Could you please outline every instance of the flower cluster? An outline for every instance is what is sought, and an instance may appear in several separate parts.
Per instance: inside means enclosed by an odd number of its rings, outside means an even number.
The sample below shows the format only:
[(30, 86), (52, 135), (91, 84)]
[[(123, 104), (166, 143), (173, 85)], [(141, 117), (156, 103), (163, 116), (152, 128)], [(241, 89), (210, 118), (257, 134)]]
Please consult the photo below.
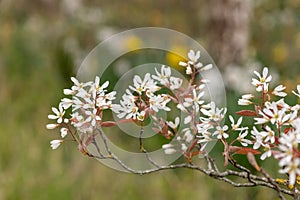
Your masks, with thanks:
[[(133, 86), (130, 85), (126, 92), (122, 97), (120, 104), (116, 104), (112, 106), (112, 110), (116, 113), (119, 118), (134, 119), (132, 120), (144, 121), (146, 116), (152, 111), (158, 112), (160, 110), (170, 111), (170, 108), (166, 106), (171, 99), (165, 94), (156, 94), (160, 89), (155, 80), (151, 78), (151, 76), (148, 72), (142, 80), (140, 76), (135, 75), (133, 81)], [(166, 68), (165, 69), (163, 65), (162, 70), (164, 73), (164, 79), (166, 79), (167, 73), (164, 71), (170, 71), (170, 68)], [(169, 82), (164, 82), (167, 83)]]
[[(102, 111), (106, 109), (110, 109), (112, 106), (112, 102), (115, 98), (116, 93), (115, 91), (108, 93), (106, 89), (110, 83), (107, 81), (100, 86), (100, 78), (96, 75), (95, 81), (83, 83), (78, 81), (76, 78), (72, 77), (71, 79), (74, 84), (70, 89), (64, 89), (64, 94), (72, 96), (72, 98), (62, 98), (59, 104), (58, 109), (54, 107), (52, 108), (53, 114), (48, 115), (48, 119), (55, 119), (57, 123), (53, 124), (47, 124), (47, 129), (53, 129), (60, 126), (61, 137), (64, 138), (69, 133), (71, 133), (74, 140), (78, 140), (80, 144), (81, 142), (71, 130), (71, 126), (75, 127), (78, 132), (86, 134), (92, 134), (93, 132), (102, 121)], [(64, 140), (60, 139), (51, 141), (51, 147), (54, 149), (58, 148), (59, 146)], [(69, 117), (65, 116), (67, 112), (65, 111), (72, 107), (72, 112)]]
[[(74, 84), (70, 89), (64, 89), (64, 94), (72, 97), (62, 99), (57, 108), (52, 108), (53, 114), (48, 115), (49, 119), (56, 120), (56, 122), (45, 126), (49, 129), (60, 128), (61, 139), (52, 140), (50, 144), (53, 149), (58, 148), (68, 134), (78, 143), (80, 151), (88, 155), (86, 148), (101, 126), (114, 126), (118, 122), (110, 121), (103, 121), (103, 110), (111, 109), (125, 123), (136, 122), (142, 128), (147, 118), (151, 118), (154, 124), (153, 131), (172, 141), (161, 146), (165, 154), (182, 153), (190, 164), (194, 156), (201, 155), (207, 156), (206, 148), (210, 142), (220, 141), (224, 146), (224, 151), (225, 165), (232, 160), (235, 154), (247, 154), (251, 164), (254, 158), (248, 154), (258, 154), (262, 161), (272, 157), (277, 160), (280, 168), (278, 172), (289, 176), (289, 185), (294, 185), (300, 173), (300, 153), (299, 149), (300, 137), (300, 104), (290, 105), (284, 100), (287, 95), (284, 85), (279, 85), (270, 90), (272, 78), (267, 67), (263, 68), (262, 73), (254, 71), (256, 78), (253, 78), (251, 83), (255, 88), (257, 94), (245, 94), (238, 100), (237, 104), (251, 109), (239, 111), (235, 113), (242, 116), (235, 120), (233, 115), (229, 115), (230, 124), (224, 124), (227, 108), (218, 108), (214, 102), (205, 102), (205, 88), (208, 81), (198, 76), (202, 71), (211, 69), (214, 65), (210, 64), (205, 65), (199, 61), (200, 57), (200, 51), (189, 50), (187, 62), (180, 61), (179, 65), (185, 67), (185, 71), (188, 78), (186, 82), (180, 78), (173, 76), (171, 68), (164, 65), (159, 69), (155, 68), (155, 74), (146, 73), (143, 78), (135, 74), (132, 85), (128, 86), (118, 103), (113, 102), (116, 98), (116, 91), (108, 92), (109, 81), (107, 81), (100, 85), (100, 78), (96, 77), (94, 81), (83, 83), (72, 77), (71, 79)], [(173, 112), (172, 107), (181, 113), (182, 119), (178, 116), (168, 119), (164, 119), (158, 115), (159, 111)], [(254, 117), (254, 125), (246, 127), (242, 125), (243, 117)], [(291, 92), (300, 98), (300, 84), (295, 91)], [(70, 116), (66, 117), (67, 110), (71, 108)], [(141, 150), (145, 150), (140, 143)]]
[[(284, 97), (288, 94), (284, 91), (286, 87), (282, 85), (277, 86), (271, 91), (269, 91), (269, 85), (272, 79), (272, 75), (268, 75), (268, 68), (264, 67), (262, 74), (254, 72), (258, 79), (252, 79), (252, 85), (254, 85), (259, 95), (257, 96), (250, 94), (244, 94), (237, 104), (242, 105), (254, 105), (254, 111), (250, 110), (245, 110), (238, 113), (245, 116), (254, 116), (255, 124), (251, 131), (251, 136), (253, 145), (253, 149), (262, 151), (260, 158), (262, 160), (272, 156), (279, 161), (279, 165), (281, 168), (278, 172), (285, 174), (289, 174), (289, 185), (295, 185), (296, 177), (300, 175), (300, 156), (298, 148), (300, 141), (300, 118), (299, 114), (300, 108), (299, 104), (292, 106), (286, 103)], [(299, 97), (299, 93), (300, 85), (297, 86), (298, 93), (294, 91), (292, 92)], [(277, 95), (277, 100), (273, 100)]]

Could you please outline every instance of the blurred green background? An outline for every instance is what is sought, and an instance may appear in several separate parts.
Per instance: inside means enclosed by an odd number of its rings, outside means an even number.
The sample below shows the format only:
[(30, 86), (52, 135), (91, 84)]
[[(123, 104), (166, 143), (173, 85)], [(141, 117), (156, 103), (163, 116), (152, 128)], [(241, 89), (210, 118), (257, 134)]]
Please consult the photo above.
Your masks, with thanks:
[[(243, 55), (230, 59), (230, 54), (226, 56), (227, 61), (222, 61), (222, 53), (218, 52), (218, 48), (211, 48), (213, 41), (221, 43), (213, 45), (217, 47), (225, 45), (233, 35), (218, 40), (214, 38), (222, 38), (222, 30), (232, 30), (239, 31), (239, 26), (234, 28), (214, 16), (228, 8), (218, 5), (222, 1), (191, 1), (175, 0), (171, 1), (113, 0), (109, 1), (55, 0), (33, 0), (29, 2), (24, 0), (0, 0), (0, 165), (0, 199), (199, 199), (277, 199), (276, 193), (268, 189), (260, 188), (236, 188), (209, 178), (190, 170), (183, 170), (166, 171), (144, 176), (140, 176), (118, 172), (108, 168), (96, 161), (79, 154), (75, 144), (68, 143), (53, 152), (49, 145), (49, 141), (58, 137), (58, 132), (46, 130), (45, 126), (49, 121), (46, 116), (51, 112), (51, 106), (56, 106), (62, 95), (62, 89), (70, 86), (69, 76), (74, 76), (84, 58), (98, 43), (115, 33), (133, 28), (147, 26), (156, 26), (170, 28), (189, 35), (201, 43), (209, 52), (221, 69), (228, 89), (229, 108), (233, 111), (238, 109), (231, 103), (237, 101), (237, 93), (248, 90), (241, 85), (250, 83), (250, 71), (254, 67), (268, 65), (279, 80), (288, 86), (288, 91), (294, 90), (296, 83), (300, 83), (300, 61), (299, 57), (300, 43), (300, 0), (273, 0), (241, 1), (237, 8), (242, 8), (244, 3), (248, 2), (246, 8), (249, 19), (240, 37), (246, 37), (246, 42), (242, 48)], [(240, 78), (240, 74), (249, 74), (249, 79)], [(240, 42), (232, 43), (239, 46)], [(223, 54), (230, 52), (230, 48)]]

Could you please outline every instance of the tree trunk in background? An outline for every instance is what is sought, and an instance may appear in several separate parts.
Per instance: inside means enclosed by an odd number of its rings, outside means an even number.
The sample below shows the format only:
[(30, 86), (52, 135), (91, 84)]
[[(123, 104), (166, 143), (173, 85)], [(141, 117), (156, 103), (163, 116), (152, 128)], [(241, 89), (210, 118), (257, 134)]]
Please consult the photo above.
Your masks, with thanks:
[(208, 10), (209, 35), (210, 39), (209, 47), (209, 51), (212, 55), (215, 60), (217, 65), (221, 68), (223, 68), (231, 64), (235, 64), (239, 65), (243, 63), (247, 57), (249, 30), (250, 17), (252, 9), (251, 0), (210, 0), (208, 3), (209, 12)]

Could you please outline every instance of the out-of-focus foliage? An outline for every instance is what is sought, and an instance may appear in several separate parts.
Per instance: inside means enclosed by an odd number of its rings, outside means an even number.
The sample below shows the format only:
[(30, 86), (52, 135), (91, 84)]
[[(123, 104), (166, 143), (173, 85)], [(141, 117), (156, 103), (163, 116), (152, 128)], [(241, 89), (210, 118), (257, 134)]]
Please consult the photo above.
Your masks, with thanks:
[[(0, 5), (0, 190), (0, 199), (154, 199), (273, 199), (276, 194), (269, 194), (269, 190), (234, 188), (203, 177), (198, 173), (190, 171), (180, 170), (159, 173), (143, 177), (119, 173), (104, 167), (97, 162), (82, 156), (75, 151), (72, 143), (65, 145), (60, 149), (52, 151), (49, 146), (49, 142), (53, 137), (52, 132), (45, 129), (48, 114), (51, 106), (56, 106), (62, 88), (70, 86), (69, 77), (76, 74), (76, 70), (89, 51), (101, 41), (113, 34), (127, 29), (145, 26), (157, 26), (169, 28), (182, 32), (196, 39), (207, 48), (208, 29), (207, 31), (208, 8), (205, 1), (186, 1), (180, 0), (168, 1), (114, 0), (110, 1), (56, 0), (29, 1), (21, 0), (1, 0)], [(269, 66), (280, 75), (281, 80), (292, 87), (296, 82), (300, 83), (300, 61), (298, 53), (300, 49), (300, 2), (296, 0), (258, 0), (253, 6), (253, 10), (250, 30), (249, 59)], [(177, 59), (168, 55), (171, 62)]]

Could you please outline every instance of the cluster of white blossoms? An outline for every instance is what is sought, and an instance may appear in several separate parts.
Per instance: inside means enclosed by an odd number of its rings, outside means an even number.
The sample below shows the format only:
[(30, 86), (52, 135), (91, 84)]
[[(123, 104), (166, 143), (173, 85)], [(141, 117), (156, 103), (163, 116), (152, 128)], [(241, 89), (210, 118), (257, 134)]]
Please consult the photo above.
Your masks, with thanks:
[[(237, 104), (242, 105), (254, 105), (254, 111), (251, 112), (247, 110), (240, 113), (248, 115), (254, 116), (255, 125), (251, 131), (251, 140), (253, 144), (253, 149), (259, 150), (263, 151), (260, 157), (261, 161), (272, 156), (279, 161), (279, 165), (281, 168), (278, 172), (289, 175), (289, 184), (294, 186), (297, 176), (300, 176), (300, 153), (298, 149), (300, 141), (300, 118), (299, 113), (300, 109), (300, 105), (298, 104), (292, 106), (286, 103), (284, 98), (288, 95), (284, 91), (286, 87), (282, 85), (276, 86), (273, 90), (269, 91), (269, 85), (272, 79), (272, 75), (268, 75), (268, 68), (264, 67), (262, 74), (254, 72), (258, 79), (252, 78), (252, 85), (256, 86), (256, 91), (260, 93), (257, 97), (251, 94), (244, 94)], [(297, 87), (297, 92), (293, 91), (294, 94), (300, 97), (300, 84)], [(274, 102), (273, 99), (277, 99)]]
[[(65, 138), (68, 133), (71, 133), (74, 140), (76, 137), (71, 130), (71, 126), (75, 127), (78, 132), (86, 134), (92, 134), (96, 129), (98, 124), (102, 122), (102, 111), (106, 109), (110, 109), (112, 106), (112, 102), (115, 98), (116, 93), (117, 92), (113, 91), (108, 94), (106, 89), (110, 83), (107, 81), (100, 86), (100, 79), (97, 75), (94, 82), (91, 81), (84, 83), (78, 81), (76, 78), (72, 77), (71, 79), (74, 84), (70, 89), (64, 89), (64, 94), (73, 97), (71, 98), (63, 98), (60, 102), (58, 108), (52, 107), (53, 114), (48, 115), (48, 119), (55, 119), (57, 123), (53, 124), (47, 124), (47, 129), (54, 129), (60, 126), (61, 138)], [(58, 148), (60, 144), (65, 140), (61, 139), (57, 139), (50, 142), (52, 148), (54, 149)], [(66, 116), (66, 111), (72, 107), (70, 117)]]
[[(124, 95), (123, 93), (122, 99), (119, 104), (114, 104), (112, 107), (113, 112), (115, 112), (119, 118), (123, 118), (137, 120), (141, 122), (145, 121), (145, 116), (149, 114), (149, 112), (153, 111), (157, 112), (160, 110), (170, 111), (170, 108), (166, 106), (171, 99), (165, 94), (156, 94), (161, 88), (157, 84), (155, 80), (151, 78), (151, 76), (148, 72), (143, 79), (139, 76), (135, 74), (133, 81), (133, 87), (131, 84)], [(170, 70), (170, 68), (164, 68), (164, 65), (161, 70), (165, 73), (164, 77), (168, 75), (164, 72)]]
[[(53, 149), (58, 148), (68, 133), (80, 146), (87, 146), (90, 139), (101, 126), (113, 126), (118, 123), (111, 121), (102, 121), (103, 110), (111, 109), (125, 123), (135, 122), (142, 128), (146, 119), (150, 117), (154, 125), (152, 129), (156, 133), (161, 135), (168, 139), (174, 139), (169, 143), (161, 146), (166, 154), (180, 152), (185, 156), (188, 162), (192, 162), (192, 157), (207, 154), (206, 147), (210, 142), (219, 141), (224, 145), (225, 166), (233, 154), (259, 154), (261, 160), (273, 157), (279, 161), (280, 173), (289, 175), (289, 184), (294, 185), (300, 173), (300, 153), (299, 149), (300, 137), (300, 104), (291, 105), (286, 103), (284, 99), (287, 95), (285, 86), (279, 85), (273, 89), (269, 89), (272, 77), (269, 73), (268, 68), (264, 68), (261, 74), (254, 70), (254, 74), (258, 77), (252, 79), (251, 83), (259, 95), (245, 94), (238, 101), (238, 105), (254, 107), (248, 110), (241, 110), (236, 113), (242, 116), (236, 120), (229, 114), (230, 125), (224, 125), (224, 120), (227, 110), (226, 108), (218, 108), (214, 102), (205, 102), (204, 98), (207, 81), (198, 76), (201, 71), (212, 69), (212, 64), (203, 65), (200, 61), (200, 51), (189, 50), (187, 62), (179, 62), (179, 65), (185, 67), (186, 74), (189, 78), (186, 84), (181, 78), (172, 76), (171, 68), (164, 65), (159, 69), (155, 68), (155, 74), (146, 73), (143, 77), (135, 75), (133, 79), (133, 84), (128, 86), (119, 103), (112, 103), (116, 98), (116, 91), (107, 92), (108, 81), (100, 85), (100, 78), (96, 77), (94, 81), (82, 83), (72, 76), (71, 80), (75, 84), (69, 89), (64, 89), (64, 94), (72, 98), (63, 98), (60, 102), (58, 108), (52, 108), (53, 114), (48, 115), (49, 119), (56, 120), (56, 123), (46, 125), (48, 129), (60, 128), (61, 138), (50, 142)], [(164, 119), (158, 115), (159, 111), (176, 112), (181, 111), (182, 120), (173, 114), (173, 120)], [(242, 126), (243, 117), (254, 117), (254, 125), (246, 127)], [(297, 85), (297, 91), (292, 91), (293, 94), (300, 98), (300, 85)], [(71, 108), (70, 117), (66, 116), (66, 111)], [(89, 139), (84, 143), (85, 135)], [(170, 110), (176, 106), (177, 111)], [(88, 153), (83, 149), (83, 153)], [(75, 128), (74, 132), (71, 127)], [(172, 106), (168, 105), (172, 102)]]

